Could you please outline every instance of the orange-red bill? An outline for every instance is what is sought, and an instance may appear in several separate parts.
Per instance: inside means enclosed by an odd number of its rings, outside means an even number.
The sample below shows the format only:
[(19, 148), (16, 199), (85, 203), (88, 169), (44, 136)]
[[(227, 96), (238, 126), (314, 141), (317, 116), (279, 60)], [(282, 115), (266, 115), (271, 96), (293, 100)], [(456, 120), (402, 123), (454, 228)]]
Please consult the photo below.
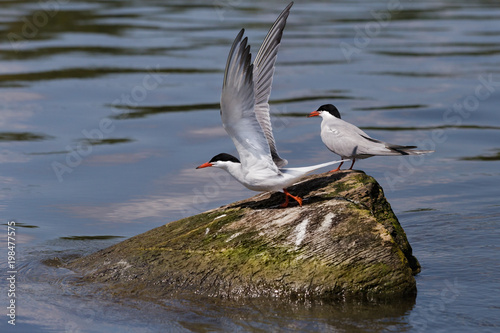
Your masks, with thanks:
[(307, 116), (310, 117), (319, 116), (320, 115), (318, 111), (314, 111), (312, 112)]
[(208, 162), (207, 162), (195, 168), (197, 169), (209, 167), (211, 167), (214, 165)]

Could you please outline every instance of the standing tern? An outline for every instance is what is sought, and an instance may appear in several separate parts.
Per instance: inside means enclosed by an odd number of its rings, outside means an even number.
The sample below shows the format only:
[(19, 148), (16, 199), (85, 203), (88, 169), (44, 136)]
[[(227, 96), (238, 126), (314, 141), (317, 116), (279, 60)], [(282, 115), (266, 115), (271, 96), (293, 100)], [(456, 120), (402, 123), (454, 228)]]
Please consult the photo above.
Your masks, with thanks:
[[(418, 155), (433, 152), (433, 150), (414, 150), (417, 146), (403, 146), (388, 143), (374, 139), (357, 127), (341, 119), (338, 109), (333, 104), (327, 104), (319, 107), (318, 110), (311, 112), (307, 117), (322, 116), (321, 131), (321, 137), (323, 142), (329, 150), (336, 154), (340, 155), (342, 159), (351, 159), (352, 163), (349, 169), (350, 171), (357, 159), (363, 159), (374, 156)], [(343, 161), (337, 169), (330, 171), (333, 172), (339, 171)]]
[(269, 31), (262, 44), (253, 63), (250, 62), (251, 58), (250, 47), (247, 43), (247, 37), (243, 38), (244, 28), (240, 31), (233, 43), (226, 64), (221, 97), (221, 115), (223, 126), (235, 145), (239, 155), (240, 160), (230, 154), (222, 153), (215, 156), (208, 162), (201, 165), (196, 168), (216, 167), (223, 169), (233, 176), (236, 180), (249, 189), (256, 191), (276, 191), (283, 190), (286, 196), (286, 201), (280, 207), (288, 207), (289, 197), (297, 201), (302, 207), (302, 199), (289, 193), (286, 189), (305, 175), (315, 170), (344, 161), (334, 161), (307, 167), (295, 168), (283, 168), (288, 162), (279, 156), (273, 135), (269, 111), (269, 99), (277, 55), (282, 35), (290, 9), (294, 3), (292, 1), (278, 17)]

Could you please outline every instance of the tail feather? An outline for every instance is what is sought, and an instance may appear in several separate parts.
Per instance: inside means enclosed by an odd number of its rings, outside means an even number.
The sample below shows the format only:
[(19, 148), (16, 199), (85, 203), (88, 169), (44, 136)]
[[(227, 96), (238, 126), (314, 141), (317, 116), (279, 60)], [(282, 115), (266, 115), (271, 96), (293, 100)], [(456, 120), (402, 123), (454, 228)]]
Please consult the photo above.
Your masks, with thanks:
[(404, 146), (400, 145), (388, 144), (386, 142), (386, 146), (391, 149), (405, 150), (410, 149), (414, 149), (418, 147), (416, 146)]
[(433, 151), (435, 150), (412, 150), (419, 147), (415, 146), (406, 146), (391, 144), (378, 140), (372, 138), (367, 136), (361, 135), (364, 138), (372, 142), (382, 144), (386, 147), (385, 148), (389, 149), (394, 152), (401, 155), (418, 155), (435, 152)]
[(333, 161), (315, 165), (311, 166), (294, 168), (285, 168), (279, 169), (283, 172), (288, 173), (293, 173), (302, 174), (304, 175), (319, 169), (332, 165), (344, 162), (349, 161), (349, 159), (342, 159), (344, 160)]
[(419, 155), (423, 154), (432, 153), (435, 151), (433, 150), (403, 150), (404, 153), (401, 155)]

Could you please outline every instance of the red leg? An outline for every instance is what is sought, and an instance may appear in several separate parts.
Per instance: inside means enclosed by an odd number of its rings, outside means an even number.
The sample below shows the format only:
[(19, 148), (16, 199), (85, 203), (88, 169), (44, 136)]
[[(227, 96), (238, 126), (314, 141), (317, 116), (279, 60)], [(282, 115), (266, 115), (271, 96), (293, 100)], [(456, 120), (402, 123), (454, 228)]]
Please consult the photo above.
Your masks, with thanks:
[(285, 202), (280, 205), (281, 208), (286, 208), (288, 206), (289, 200), (287, 193), (288, 192), (285, 192), (286, 198)]
[(355, 162), (355, 158), (353, 158), (352, 163), (349, 169), (350, 170), (352, 170), (353, 166)]
[(289, 201), (289, 197), (293, 198), (295, 200), (299, 203), (300, 206), (302, 206), (302, 199), (300, 197), (291, 195), (286, 189), (283, 189), (283, 191), (286, 196), (286, 201), (284, 203), (279, 206), (283, 208), (284, 208), (288, 206)]
[(341, 162), (339, 166), (335, 169), (330, 171), (331, 172), (336, 172), (340, 170), (340, 168), (344, 162)]

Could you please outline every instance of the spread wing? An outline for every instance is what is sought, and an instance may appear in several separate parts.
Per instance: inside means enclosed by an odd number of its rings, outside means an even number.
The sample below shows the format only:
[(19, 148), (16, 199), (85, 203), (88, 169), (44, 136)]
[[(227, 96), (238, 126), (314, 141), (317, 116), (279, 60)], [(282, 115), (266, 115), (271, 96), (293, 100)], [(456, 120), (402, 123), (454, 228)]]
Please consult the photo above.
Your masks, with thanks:
[(243, 28), (237, 36), (232, 46), (227, 60), (221, 96), (221, 115), (223, 126), (235, 145), (241, 161), (243, 169), (271, 169), (278, 173), (278, 168), (272, 159), (269, 145), (265, 135), (254, 110), (255, 106), (255, 93), (253, 75), (253, 65), (250, 63), (251, 59), (250, 47), (247, 43), (247, 37), (243, 38), (244, 30)]
[(271, 91), (276, 59), (282, 36), (290, 10), (293, 4), (292, 1), (282, 12), (276, 20), (266, 36), (253, 63), (254, 88), (255, 100), (255, 113), (258, 121), (265, 135), (269, 145), (272, 158), (278, 167), (283, 167), (288, 163), (287, 160), (281, 158), (278, 154), (272, 130), (270, 115), (269, 99)]

